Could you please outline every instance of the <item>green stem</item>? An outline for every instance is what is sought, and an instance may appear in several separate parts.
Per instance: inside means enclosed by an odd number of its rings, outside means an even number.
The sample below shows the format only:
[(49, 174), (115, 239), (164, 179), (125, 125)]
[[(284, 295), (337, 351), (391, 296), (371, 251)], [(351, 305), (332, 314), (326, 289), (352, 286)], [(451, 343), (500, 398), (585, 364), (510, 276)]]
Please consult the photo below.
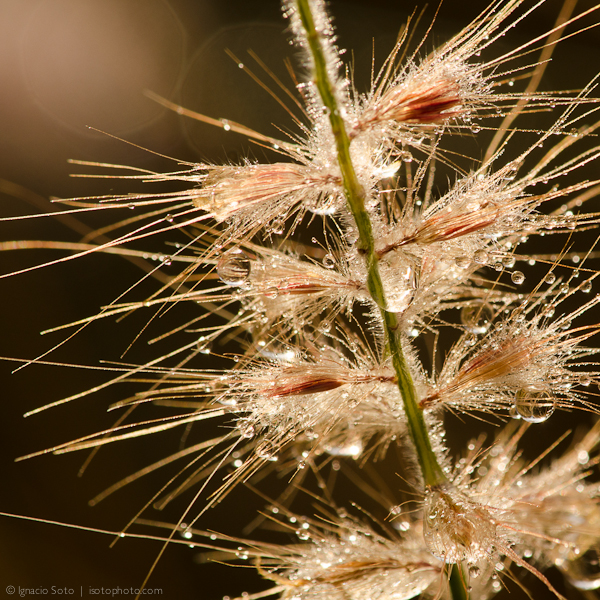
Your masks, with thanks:
[(402, 396), (409, 429), (415, 446), (425, 485), (431, 487), (446, 483), (447, 479), (438, 463), (432, 448), (422, 411), (418, 405), (414, 384), (403, 354), (397, 314), (385, 310), (386, 304), (384, 291), (378, 267), (378, 257), (376, 253), (371, 222), (365, 207), (365, 192), (357, 178), (350, 154), (350, 142), (343, 119), (339, 113), (337, 102), (327, 71), (327, 67), (320, 36), (316, 30), (309, 0), (296, 0), (298, 11), (307, 39), (314, 65), (315, 82), (322, 101), (329, 113), (329, 118), (336, 145), (337, 156), (348, 206), (353, 215), (359, 233), (360, 251), (364, 256), (367, 269), (367, 287), (371, 296), (381, 309), (382, 318), (386, 332), (388, 346), (398, 381), (398, 386)]
[(455, 564), (448, 567), (451, 571), (449, 581), (450, 589), (453, 600), (469, 600), (469, 594), (467, 588), (467, 584), (464, 576), (464, 572), (460, 564)]

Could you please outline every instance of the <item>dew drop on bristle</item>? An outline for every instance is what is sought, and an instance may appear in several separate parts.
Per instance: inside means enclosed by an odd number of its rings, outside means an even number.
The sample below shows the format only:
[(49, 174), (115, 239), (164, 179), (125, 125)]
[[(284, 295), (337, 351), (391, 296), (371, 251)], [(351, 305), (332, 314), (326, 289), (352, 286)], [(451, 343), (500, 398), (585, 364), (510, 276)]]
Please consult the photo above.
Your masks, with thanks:
[(583, 590), (593, 590), (600, 589), (600, 543), (592, 546), (574, 560), (566, 561), (561, 567), (572, 585), (578, 589)]
[(208, 343), (204, 343), (199, 349), (200, 353), (207, 355), (211, 354), (212, 346), (212, 345), (209, 341)]
[(519, 285), (523, 283), (525, 279), (525, 275), (520, 271), (514, 271), (511, 275), (511, 279), (513, 283)]
[(584, 293), (590, 293), (592, 289), (592, 282), (591, 280), (587, 280), (581, 285), (580, 290)]
[(256, 450), (256, 454), (258, 457), (268, 461), (277, 461), (276, 450), (274, 444), (268, 440), (266, 440), (258, 446)]
[(515, 410), (519, 417), (528, 422), (533, 423), (541, 423), (547, 420), (553, 413), (556, 407), (555, 399), (547, 389), (536, 388), (532, 386), (523, 388), (518, 391), (515, 397)]
[(463, 269), (467, 269), (470, 265), (471, 261), (469, 257), (465, 256), (460, 256), (455, 259), (455, 263), (459, 268)]
[(472, 578), (476, 578), (480, 575), (481, 571), (480, 567), (476, 565), (472, 565), (468, 568), (469, 576)]
[(277, 218), (272, 221), (272, 222), (270, 226), (269, 231), (274, 234), (282, 234), (285, 228), (285, 220), (281, 218)]
[(481, 249), (476, 251), (473, 255), (473, 258), (474, 262), (478, 264), (483, 265), (487, 264), (489, 260), (489, 256), (487, 252), (485, 250)]
[(412, 301), (419, 284), (420, 274), (420, 269), (417, 261), (407, 256), (394, 256), (401, 253), (390, 253), (382, 258), (379, 264), (380, 272), (384, 289), (386, 305), (381, 307), (390, 312), (400, 313), (405, 311)]
[(552, 272), (550, 272), (545, 276), (544, 281), (545, 283), (551, 285), (549, 284), (553, 284), (556, 280), (556, 275)]
[(323, 266), (329, 269), (333, 269), (335, 265), (335, 261), (334, 257), (330, 254), (328, 253), (323, 257), (322, 262)]
[(472, 303), (464, 307), (461, 311), (461, 320), (467, 331), (473, 334), (483, 334), (487, 332), (493, 317), (493, 312), (491, 306), (484, 302), (478, 302), (476, 303)]
[(240, 434), (242, 438), (251, 439), (255, 434), (255, 428), (253, 424), (246, 421), (238, 422), (238, 427)]
[(247, 255), (240, 249), (235, 249), (227, 252), (220, 258), (217, 264), (217, 273), (222, 282), (230, 286), (238, 287), (243, 285), (249, 278), (251, 269), (251, 262)]
[(511, 268), (515, 265), (516, 261), (515, 257), (511, 255), (510, 256), (506, 256), (502, 258), (502, 264), (507, 268)]

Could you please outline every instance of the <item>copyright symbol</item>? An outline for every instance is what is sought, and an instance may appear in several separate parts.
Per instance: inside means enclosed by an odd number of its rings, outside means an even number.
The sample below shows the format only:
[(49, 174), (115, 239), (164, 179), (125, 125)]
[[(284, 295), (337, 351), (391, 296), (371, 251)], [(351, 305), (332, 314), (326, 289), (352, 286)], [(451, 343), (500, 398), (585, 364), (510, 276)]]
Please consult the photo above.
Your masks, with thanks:
[(11, 595), (15, 593), (15, 587), (11, 585), (9, 585), (8, 587), (7, 585), (6, 592)]

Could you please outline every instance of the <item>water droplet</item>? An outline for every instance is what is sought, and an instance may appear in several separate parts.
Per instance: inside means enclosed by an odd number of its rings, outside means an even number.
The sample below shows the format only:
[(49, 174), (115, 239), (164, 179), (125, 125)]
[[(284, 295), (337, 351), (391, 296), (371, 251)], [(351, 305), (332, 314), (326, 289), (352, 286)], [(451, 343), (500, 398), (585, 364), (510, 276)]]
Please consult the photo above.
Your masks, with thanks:
[(328, 253), (323, 257), (322, 262), (323, 266), (329, 269), (333, 269), (335, 266), (335, 260), (332, 254)]
[(553, 413), (556, 407), (555, 399), (547, 389), (531, 386), (520, 389), (515, 396), (515, 410), (522, 419), (528, 422), (535, 423), (540, 423), (546, 421)]
[(270, 228), (270, 231), (275, 234), (282, 234), (284, 230), (285, 226), (285, 220), (282, 218), (277, 218), (272, 221)]
[(484, 265), (488, 263), (489, 257), (488, 253), (484, 250), (482, 249), (478, 249), (473, 255), (473, 259), (475, 263), (482, 265)]
[(550, 305), (543, 311), (543, 315), (548, 318), (552, 318), (554, 316), (555, 312), (555, 308), (551, 305)]
[(165, 221), (169, 223), (173, 223), (174, 219), (174, 218), (171, 214), (167, 214), (165, 217)]
[(600, 544), (595, 544), (588, 549), (582, 554), (573, 560), (567, 561), (562, 565), (562, 569), (565, 573), (573, 586), (581, 590), (593, 590), (600, 589)]
[(385, 298), (385, 306), (382, 306), (386, 311), (399, 313), (405, 311), (410, 304), (414, 296), (419, 284), (420, 274), (420, 269), (417, 260), (408, 253), (400, 251), (386, 253), (379, 263), (379, 268), (384, 288)]
[(525, 275), (520, 271), (514, 271), (511, 275), (511, 279), (513, 283), (519, 285), (523, 283), (525, 279)]
[(278, 288), (274, 287), (270, 287), (265, 290), (264, 295), (266, 297), (270, 299), (274, 299), (278, 297), (279, 292)]
[(258, 457), (268, 461), (272, 461), (274, 462), (278, 460), (276, 453), (276, 449), (273, 443), (268, 440), (264, 440), (256, 449), (256, 454)]
[(318, 433), (313, 430), (313, 429), (309, 427), (310, 428), (306, 429), (305, 434), (306, 438), (310, 440), (316, 439), (319, 437)]
[(461, 311), (461, 320), (467, 331), (473, 334), (485, 334), (489, 328), (493, 316), (493, 312), (491, 306), (484, 302), (476, 302), (466, 306)]
[(590, 293), (592, 289), (592, 282), (591, 280), (587, 280), (581, 285), (580, 290), (584, 293)]
[(331, 322), (329, 321), (324, 321), (320, 323), (317, 330), (323, 333), (329, 333), (331, 330)]
[(477, 124), (473, 124), (470, 128), (471, 132), (475, 134), (479, 133), (481, 131), (481, 127)]
[(481, 571), (480, 567), (476, 565), (472, 565), (468, 567), (469, 576), (472, 578), (476, 578), (480, 575)]
[(207, 355), (211, 353), (212, 348), (212, 344), (210, 342), (201, 346), (199, 350), (201, 353)]
[(467, 256), (460, 256), (455, 259), (455, 263), (459, 268), (463, 269), (467, 269), (470, 265), (471, 261), (469, 257)]
[(520, 165), (514, 162), (508, 164), (504, 170), (503, 179), (507, 181), (512, 181), (516, 178)]
[[(582, 465), (587, 465), (590, 459), (589, 453), (585, 450), (581, 450), (578, 452), (577, 459), (578, 463)], [(576, 553), (579, 554), (579, 552)]]
[(503, 270), (503, 266), (501, 262), (497, 262), (493, 264), (492, 267), (495, 271), (499, 272)]
[(234, 249), (225, 253), (219, 260), (217, 264), (217, 273), (220, 279), (227, 285), (237, 287), (241, 286), (249, 279), (251, 268), (251, 262), (247, 255), (240, 249)]
[(556, 280), (556, 275), (552, 272), (548, 272), (550, 273), (547, 273), (544, 279), (544, 282), (547, 284), (553, 284)]
[(502, 264), (507, 268), (511, 268), (515, 266), (516, 260), (514, 256), (513, 255), (509, 255), (502, 258)]
[(253, 424), (246, 421), (240, 421), (237, 426), (240, 431), (241, 438), (251, 439), (255, 434), (255, 428)]
[(569, 284), (565, 282), (560, 285), (559, 290), (560, 293), (567, 294), (569, 291)]

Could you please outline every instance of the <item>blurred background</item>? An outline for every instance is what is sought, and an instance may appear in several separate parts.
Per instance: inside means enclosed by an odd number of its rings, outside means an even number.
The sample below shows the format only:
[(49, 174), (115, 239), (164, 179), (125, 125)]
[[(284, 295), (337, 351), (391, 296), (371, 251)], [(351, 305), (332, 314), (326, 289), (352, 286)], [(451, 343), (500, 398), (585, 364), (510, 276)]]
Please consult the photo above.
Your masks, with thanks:
[[(0, 0), (0, 240), (44, 240), (79, 241), (86, 230), (99, 228), (126, 217), (126, 212), (77, 216), (77, 221), (46, 218), (10, 221), (6, 218), (56, 210), (48, 199), (92, 196), (144, 189), (137, 184), (72, 178), (69, 174), (94, 172), (93, 168), (68, 164), (68, 159), (123, 164), (156, 171), (176, 170), (178, 164), (153, 152), (180, 160), (237, 162), (246, 157), (264, 161), (278, 158), (238, 135), (192, 121), (167, 110), (143, 95), (147, 89), (210, 117), (232, 119), (268, 135), (281, 135), (273, 124), (291, 125), (288, 114), (224, 52), (227, 48), (264, 80), (268, 79), (248, 53), (251, 49), (269, 68), (292, 87), (283, 59), (295, 56), (277, 0)], [(166, 480), (161, 471), (128, 487), (93, 508), (87, 501), (119, 479), (177, 449), (177, 435), (117, 444), (101, 452), (81, 478), (76, 477), (86, 453), (56, 457), (45, 456), (14, 464), (14, 458), (111, 426), (114, 418), (105, 409), (129, 392), (116, 387), (23, 420), (23, 413), (101, 383), (107, 377), (101, 372), (54, 366), (32, 366), (11, 374), (20, 362), (0, 362), (2, 484), (0, 488), (0, 511), (118, 532)], [(140, 269), (119, 257), (97, 255), (0, 280), (0, 356), (32, 360), (66, 338), (70, 330), (39, 336), (40, 331), (91, 315), (140, 280)], [(110, 536), (0, 517), (0, 596), (6, 586), (74, 588), (76, 597), (90, 587), (139, 587), (160, 549), (159, 542), (122, 540), (110, 549)], [(412, 0), (331, 0), (330, 7), (345, 56), (353, 62), (358, 90), (368, 90), (373, 46), (379, 68), (409, 14), (423, 7)], [(262, 589), (260, 578), (247, 570), (206, 563), (198, 550), (171, 546), (159, 562), (148, 586), (162, 589), (164, 598), (213, 600)], [(146, 322), (142, 315), (124, 321), (96, 324), (50, 354), (47, 361), (98, 366), (103, 361), (116, 361)], [(543, 89), (581, 89), (596, 73), (600, 57), (600, 34), (593, 29), (561, 44), (543, 83)], [(263, 502), (241, 486), (225, 503), (205, 515), (200, 528), (238, 533)], [(448, 0), (440, 7), (434, 32), (423, 48), (428, 50), (460, 30), (485, 4)], [(551, 29), (562, 2), (550, 0), (523, 26), (502, 41), (506, 49)], [(24, 250), (0, 253), (0, 272), (9, 273), (66, 255), (62, 252)], [(555, 439), (564, 427), (582, 417), (569, 415), (544, 424), (545, 439)], [(467, 422), (449, 434), (457, 447), (480, 429), (477, 422)], [(192, 498), (190, 493), (158, 519), (173, 522)], [(127, 358), (133, 363), (152, 355), (141, 341)], [(138, 300), (156, 289), (156, 284), (148, 280), (137, 287), (134, 295)], [(436, 6), (427, 8), (417, 31), (423, 32), (432, 19)], [(547, 597), (532, 577), (526, 578), (535, 598)], [(153, 241), (143, 248), (155, 252), (164, 250)], [(580, 11), (592, 6), (592, 2), (580, 2)]]

